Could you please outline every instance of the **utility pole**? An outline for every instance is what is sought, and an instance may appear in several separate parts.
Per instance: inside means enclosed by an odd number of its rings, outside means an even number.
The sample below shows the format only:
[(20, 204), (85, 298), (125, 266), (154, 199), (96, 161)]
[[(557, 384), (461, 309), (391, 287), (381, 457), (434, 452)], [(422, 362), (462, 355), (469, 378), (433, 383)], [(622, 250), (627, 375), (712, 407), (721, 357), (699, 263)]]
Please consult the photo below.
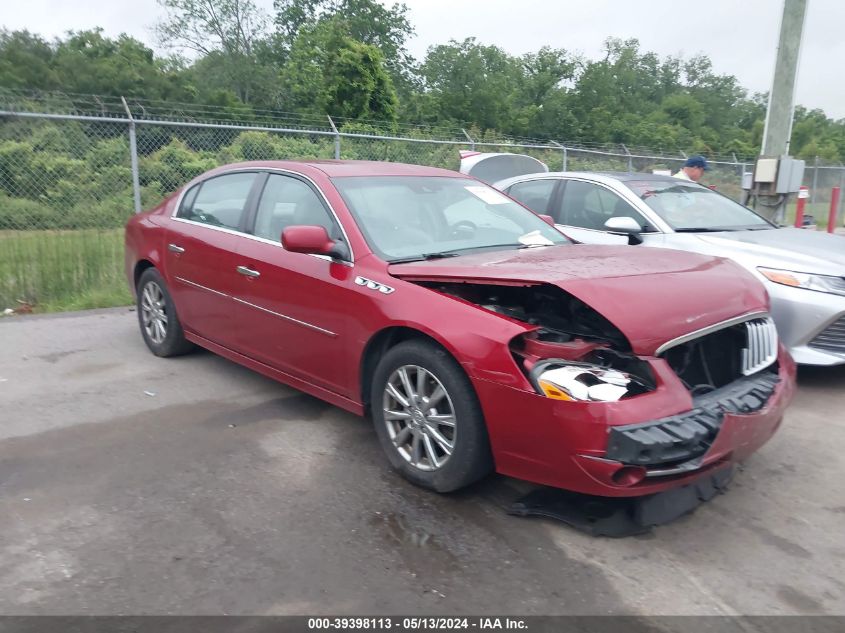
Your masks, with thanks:
[[(788, 155), (794, 114), (794, 94), (797, 77), (801, 43), (806, 14), (807, 0), (784, 0), (776, 59), (765, 122), (761, 152), (761, 156), (777, 160)], [(773, 193), (760, 194), (758, 200), (762, 208), (756, 209), (770, 219), (781, 222), (785, 219), (788, 194), (773, 195)]]
[(773, 79), (769, 99), (765, 123), (761, 155), (776, 157), (788, 154), (794, 109), (794, 96), (801, 42), (806, 12), (807, 0), (784, 0), (784, 5)]

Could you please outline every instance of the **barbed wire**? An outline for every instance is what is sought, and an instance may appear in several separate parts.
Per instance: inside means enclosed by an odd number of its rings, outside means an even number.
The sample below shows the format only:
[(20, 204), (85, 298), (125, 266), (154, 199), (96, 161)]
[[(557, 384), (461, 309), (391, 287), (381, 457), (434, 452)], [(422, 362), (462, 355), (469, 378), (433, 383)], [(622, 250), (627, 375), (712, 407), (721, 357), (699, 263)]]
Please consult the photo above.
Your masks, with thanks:
[[(506, 135), (490, 130), (478, 131), (469, 123), (461, 125), (445, 125), (354, 119), (317, 114), (258, 108), (247, 105), (225, 106), (150, 99), (134, 96), (124, 98), (132, 117), (135, 121), (152, 123), (156, 121), (230, 125), (245, 127), (256, 126), (325, 134), (334, 132), (333, 123), (339, 131), (362, 136), (401, 138), (417, 141), (449, 142), (465, 146), (474, 144), (487, 151), (506, 150), (508, 146), (541, 148), (557, 151), (596, 153), (625, 158), (645, 158), (673, 161), (683, 160), (686, 156), (683, 149), (650, 147), (617, 143), (604, 143)], [(110, 95), (97, 95), (59, 91), (36, 91), (0, 88), (0, 110), (74, 116), (93, 116), (118, 120), (128, 118), (122, 97)], [(754, 162), (756, 157), (706, 151), (708, 160), (718, 164), (735, 165)], [(837, 163), (820, 159), (814, 162), (819, 166), (842, 166)]]

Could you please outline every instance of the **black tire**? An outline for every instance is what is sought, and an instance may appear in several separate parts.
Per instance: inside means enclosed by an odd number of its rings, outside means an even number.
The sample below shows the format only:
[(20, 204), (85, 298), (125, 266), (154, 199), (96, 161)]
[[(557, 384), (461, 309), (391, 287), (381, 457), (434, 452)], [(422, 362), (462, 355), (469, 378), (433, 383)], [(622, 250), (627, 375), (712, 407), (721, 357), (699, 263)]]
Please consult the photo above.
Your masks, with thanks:
[[(371, 406), (373, 422), (380, 442), (392, 466), (411, 482), (419, 486), (441, 492), (450, 492), (466, 486), (482, 478), (491, 472), (493, 464), (488, 435), (481, 408), (471, 383), (464, 371), (451, 355), (438, 345), (424, 340), (413, 340), (403, 342), (390, 349), (381, 359), (374, 373), (371, 389)], [(391, 411), (403, 405), (391, 395), (384, 396), (390, 380), (401, 382), (401, 368), (405, 368), (406, 377), (413, 373), (415, 381), (420, 377), (414, 370), (423, 369), (423, 391), (434, 397), (438, 382), (447, 395), (438, 401), (437, 407), (428, 408), (428, 398), (420, 398), (418, 402), (427, 404), (395, 410), (405, 415), (421, 415), (423, 419), (395, 420), (391, 417), (389, 426), (385, 410), (386, 400)], [(433, 460), (423, 455), (416, 465), (412, 463), (412, 443), (415, 433), (424, 453), (436, 452)], [(439, 414), (439, 419), (447, 416), (450, 409), (455, 427), (437, 426), (444, 422), (431, 422), (432, 415)], [(408, 438), (407, 448), (401, 449), (393, 440), (401, 435)], [(441, 450), (451, 438), (452, 444), (448, 458)], [(444, 460), (440, 466), (432, 467), (438, 456)], [(407, 398), (407, 390), (403, 388), (399, 393)], [(423, 436), (429, 435), (427, 446)], [(437, 438), (431, 426), (436, 426)]]
[[(193, 350), (195, 346), (186, 339), (171, 296), (167, 287), (160, 273), (154, 268), (148, 268), (142, 274), (138, 282), (136, 308), (140, 328), (143, 339), (152, 353), (160, 357), (170, 357), (185, 354)], [(165, 335), (159, 340), (155, 340), (161, 336), (152, 330), (144, 320), (149, 317), (149, 311), (145, 310), (145, 292), (155, 293), (157, 288), (160, 292), (163, 305), (162, 311), (167, 320), (164, 326)]]

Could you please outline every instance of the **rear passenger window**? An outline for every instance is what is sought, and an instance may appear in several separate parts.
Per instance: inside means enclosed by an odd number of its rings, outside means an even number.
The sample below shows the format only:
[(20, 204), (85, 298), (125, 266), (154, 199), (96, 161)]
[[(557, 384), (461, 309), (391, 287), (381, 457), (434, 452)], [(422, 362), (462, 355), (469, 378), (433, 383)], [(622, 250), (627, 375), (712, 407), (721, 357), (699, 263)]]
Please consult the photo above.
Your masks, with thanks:
[(515, 184), (508, 191), (509, 195), (537, 213), (546, 213), (557, 181), (553, 179), (539, 179)]
[[(249, 194), (256, 177), (257, 173), (239, 173), (219, 176), (205, 181), (199, 185), (198, 192), (194, 194), (193, 190), (189, 191), (178, 213), (178, 217), (214, 226), (219, 226), (235, 230), (239, 230)], [(192, 204), (187, 205), (189, 197), (193, 197)]]

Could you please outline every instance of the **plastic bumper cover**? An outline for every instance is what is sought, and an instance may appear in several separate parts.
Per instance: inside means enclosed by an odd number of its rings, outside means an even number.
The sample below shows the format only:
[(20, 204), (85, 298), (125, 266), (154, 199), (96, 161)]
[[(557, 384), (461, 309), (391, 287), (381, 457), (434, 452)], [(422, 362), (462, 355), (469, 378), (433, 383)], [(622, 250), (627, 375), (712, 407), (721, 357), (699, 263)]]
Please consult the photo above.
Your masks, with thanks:
[[(668, 419), (682, 418), (700, 408), (701, 399), (694, 400), (668, 365), (660, 359), (650, 361), (657, 377), (658, 388), (652, 393), (613, 403), (560, 402), (497, 382), (477, 379), (473, 381), (483, 408), (497, 472), (535, 483), (598, 496), (628, 497), (646, 495), (685, 485), (720, 468), (744, 459), (765, 443), (776, 431), (795, 390), (795, 364), (782, 346), (779, 351), (777, 381), (761, 407), (759, 389), (768, 389), (763, 381), (747, 392), (729, 393), (730, 389), (711, 393), (721, 404), (721, 422), (709, 417), (707, 422), (718, 431), (713, 438), (701, 418), (695, 419), (708, 433), (704, 453), (692, 459), (673, 441), (670, 445), (677, 459), (668, 462), (672, 470), (666, 468), (666, 460), (640, 466), (628, 466), (624, 461), (608, 458), (609, 441), (615, 428), (646, 427)], [(621, 468), (643, 468), (652, 474), (633, 484), (618, 480)]]
[(765, 371), (745, 378), (693, 400), (695, 408), (688, 412), (649, 422), (615, 427), (610, 428), (606, 458), (628, 464), (649, 467), (656, 466), (661, 467), (658, 472), (664, 476), (673, 465), (683, 469), (683, 462), (703, 456), (712, 444), (721, 427), (726, 413), (739, 414), (750, 414), (762, 409), (772, 396), (780, 379), (775, 371)]
[(845, 319), (845, 297), (838, 295), (785, 286), (766, 281), (764, 283), (771, 297), (771, 314), (776, 323), (780, 338), (798, 364), (829, 366), (845, 363), (845, 351), (839, 351), (818, 345), (820, 336), (842, 319)]

